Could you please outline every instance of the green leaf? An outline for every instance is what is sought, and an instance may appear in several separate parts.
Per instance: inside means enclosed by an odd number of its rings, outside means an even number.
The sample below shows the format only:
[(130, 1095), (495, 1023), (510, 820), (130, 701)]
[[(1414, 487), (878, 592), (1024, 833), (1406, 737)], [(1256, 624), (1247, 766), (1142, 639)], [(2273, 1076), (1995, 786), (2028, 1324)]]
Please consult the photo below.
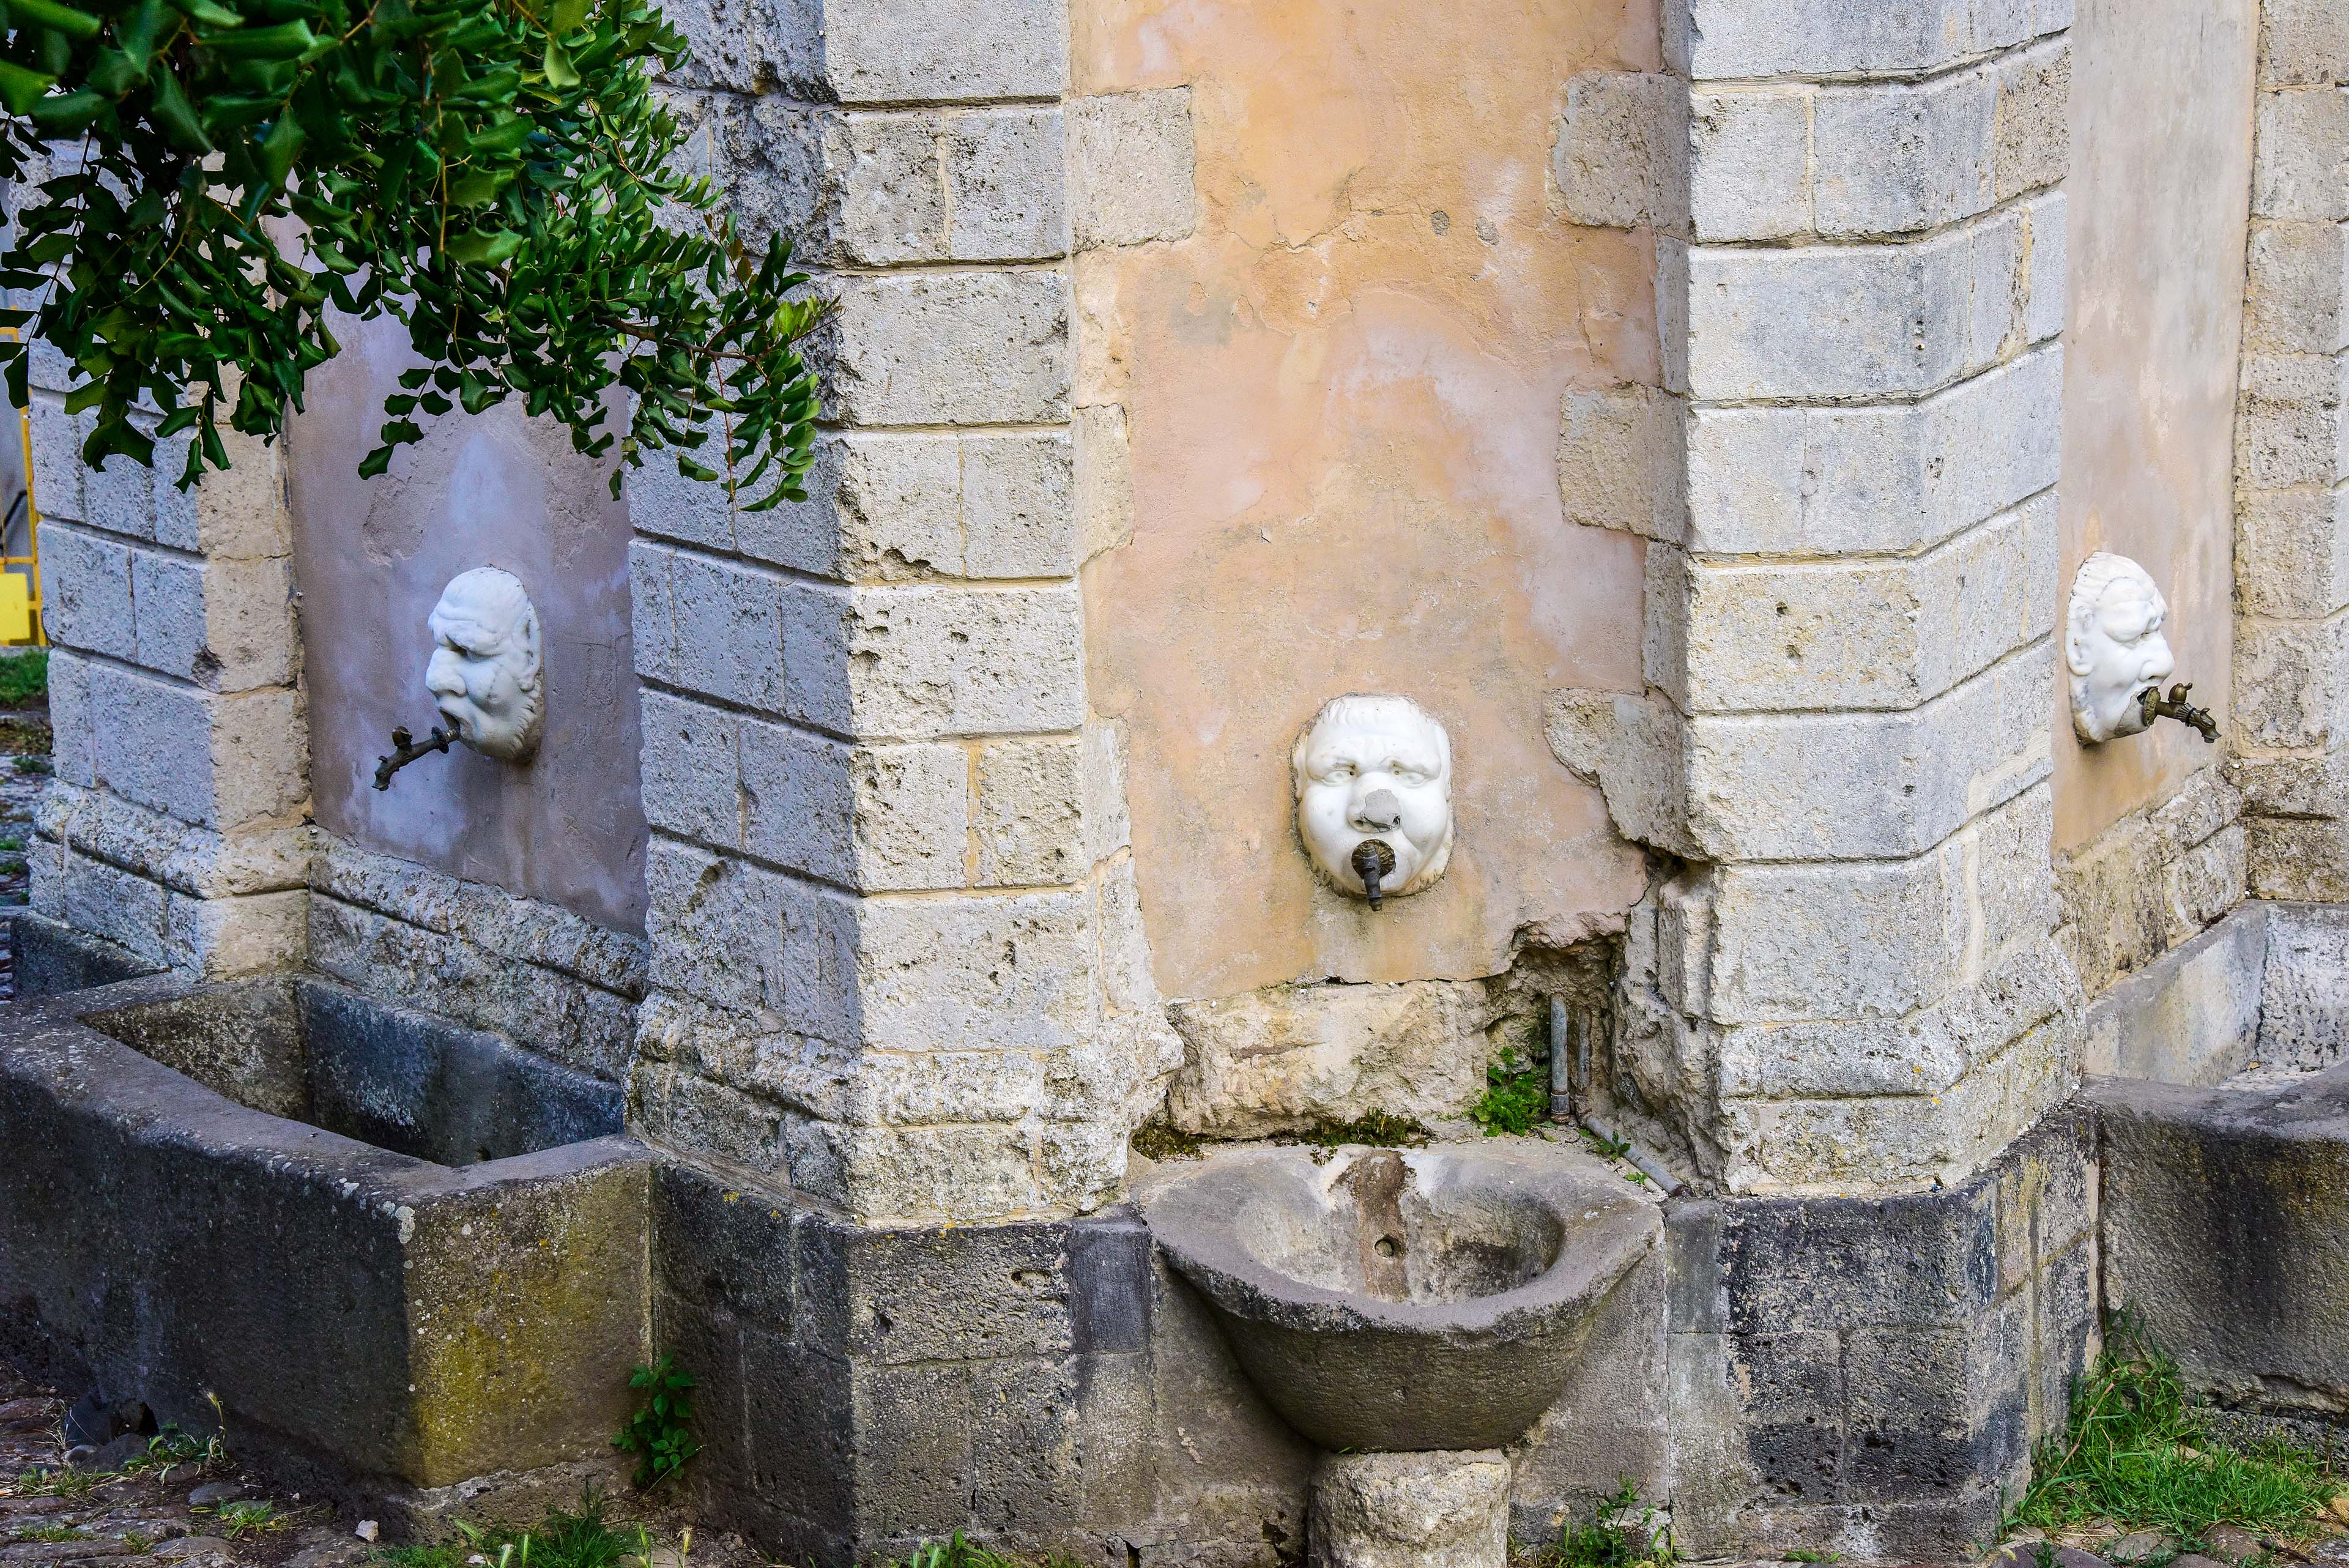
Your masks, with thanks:
[[(307, 52), (319, 42), (305, 22), (295, 20), (261, 28), (243, 28), (220, 36), (206, 36), (202, 40), (207, 47), (230, 59), (272, 61), (291, 59)], [(22, 0), (8, 0), (9, 5), (19, 4)]]
[(550, 15), (550, 31), (556, 36), (568, 36), (576, 32), (585, 25), (589, 10), (589, 0), (554, 0)]
[(17, 26), (33, 26), (51, 28), (74, 39), (88, 39), (97, 36), (103, 25), (98, 17), (53, 0), (6, 0), (11, 19)]
[(22, 116), (29, 115), (34, 106), (57, 80), (54, 76), (31, 70), (11, 62), (0, 61), (0, 103), (12, 114)]
[(295, 119), (287, 116), (278, 119), (260, 144), (261, 183), (256, 188), (273, 195), (285, 185), (292, 165), (308, 138)]
[(153, 120), (175, 150), (191, 156), (202, 156), (213, 151), (212, 142), (196, 115), (176, 77), (165, 62), (158, 61), (149, 71)]
[(569, 54), (562, 45), (550, 36), (546, 42), (542, 58), (542, 68), (548, 83), (558, 89), (566, 89), (578, 86), (581, 78)]
[(85, 88), (38, 100), (29, 111), (28, 118), (47, 133), (57, 136), (77, 133), (87, 129), (109, 105), (109, 99), (94, 89)]
[(508, 259), (522, 249), (526, 242), (524, 235), (506, 230), (471, 231), (451, 236), (445, 247), (446, 254), (452, 259), (462, 264), (496, 265)]

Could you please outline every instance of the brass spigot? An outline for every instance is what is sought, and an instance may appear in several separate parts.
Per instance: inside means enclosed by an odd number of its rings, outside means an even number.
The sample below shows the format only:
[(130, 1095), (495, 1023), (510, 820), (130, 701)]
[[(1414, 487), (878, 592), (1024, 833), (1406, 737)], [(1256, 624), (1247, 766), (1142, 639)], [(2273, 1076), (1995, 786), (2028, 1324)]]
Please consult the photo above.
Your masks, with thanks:
[(1370, 837), (1359, 843), (1351, 853), (1350, 865), (1363, 885), (1371, 908), (1375, 911), (1382, 907), (1381, 883), (1382, 878), (1392, 876), (1396, 867), (1395, 856), (1391, 846), (1382, 840)]
[(379, 756), (373, 786), (377, 791), (388, 791), (396, 772), (426, 755), (445, 751), (460, 737), (458, 728), (453, 723), (446, 732), (436, 725), (429, 732), (429, 739), (421, 743), (416, 743), (406, 727), (396, 727), (390, 735), (396, 752), (391, 756)]
[(2215, 743), (2219, 736), (2219, 727), (2215, 719), (2208, 711), (2193, 705), (2188, 700), (2192, 683), (2179, 683), (2173, 686), (2167, 698), (2160, 696), (2158, 687), (2149, 688), (2141, 695), (2140, 703), (2148, 729), (2159, 717), (2169, 717), (2192, 727), (2199, 732), (2206, 743)]

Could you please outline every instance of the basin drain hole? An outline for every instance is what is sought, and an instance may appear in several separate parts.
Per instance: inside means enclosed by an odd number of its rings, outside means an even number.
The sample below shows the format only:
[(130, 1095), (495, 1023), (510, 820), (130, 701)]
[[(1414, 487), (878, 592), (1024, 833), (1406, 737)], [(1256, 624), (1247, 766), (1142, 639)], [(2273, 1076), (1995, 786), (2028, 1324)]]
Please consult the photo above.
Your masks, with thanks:
[(1391, 1236), (1380, 1238), (1374, 1244), (1375, 1251), (1381, 1257), (1391, 1258), (1399, 1256), (1402, 1250), (1400, 1239)]

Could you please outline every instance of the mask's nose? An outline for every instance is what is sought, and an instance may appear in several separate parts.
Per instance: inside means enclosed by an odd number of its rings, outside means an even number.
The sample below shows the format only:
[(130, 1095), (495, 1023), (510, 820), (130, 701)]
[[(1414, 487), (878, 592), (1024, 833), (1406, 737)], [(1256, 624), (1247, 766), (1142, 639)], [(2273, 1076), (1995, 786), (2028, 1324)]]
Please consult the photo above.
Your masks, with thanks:
[(1402, 814), (1400, 801), (1392, 791), (1381, 788), (1371, 792), (1357, 803), (1351, 815), (1351, 824), (1359, 832), (1388, 832), (1400, 825)]
[(2174, 657), (2165, 637), (2157, 635), (2145, 651), (2141, 666), (2140, 680), (2158, 681), (2174, 673), (2175, 670)]
[(436, 696), (461, 696), (466, 689), (455, 656), (444, 649), (436, 651), (429, 659), (426, 676), (426, 687)]

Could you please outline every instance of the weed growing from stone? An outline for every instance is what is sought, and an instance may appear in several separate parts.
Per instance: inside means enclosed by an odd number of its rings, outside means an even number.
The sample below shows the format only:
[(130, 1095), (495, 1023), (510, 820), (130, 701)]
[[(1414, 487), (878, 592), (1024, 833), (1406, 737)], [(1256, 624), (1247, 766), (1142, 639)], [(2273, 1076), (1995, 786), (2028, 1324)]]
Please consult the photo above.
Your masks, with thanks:
[(289, 1529), (294, 1521), (267, 1500), (245, 1500), (225, 1502), (219, 1508), (216, 1517), (222, 1534), (231, 1540), (250, 1540)]
[(2033, 1480), (2009, 1522), (2054, 1531), (2107, 1519), (2125, 1531), (2153, 1530), (2191, 1543), (2220, 1523), (2288, 1535), (2305, 1530), (2341, 1486), (2314, 1451), (2277, 1438), (2240, 1449), (2209, 1431), (2202, 1409), (2187, 1396), (2175, 1361), (2146, 1336), (2140, 1322), (2118, 1317), (2106, 1324), (2105, 1349), (2089, 1375), (2075, 1387), (2066, 1431), (2044, 1439), (2034, 1458)]
[(1487, 1091), (1469, 1110), (1468, 1116), (1489, 1136), (1526, 1136), (1548, 1116), (1548, 1067), (1536, 1061), (1519, 1064), (1514, 1048), (1504, 1047), (1497, 1057), (1487, 1065)]
[(1134, 1151), (1152, 1160), (1191, 1159), (1201, 1158), (1206, 1140), (1197, 1134), (1184, 1132), (1165, 1123), (1151, 1123), (1136, 1129), (1130, 1145)]
[(613, 1445), (639, 1458), (633, 1482), (639, 1490), (650, 1489), (673, 1476), (699, 1449), (690, 1431), (692, 1412), (688, 1392), (695, 1386), (691, 1376), (676, 1368), (672, 1357), (664, 1355), (650, 1366), (637, 1365), (632, 1371), (628, 1386), (645, 1393), (645, 1402), (613, 1438)]
[(115, 1479), (111, 1474), (60, 1469), (50, 1471), (29, 1469), (20, 1472), (16, 1489), (16, 1495), (28, 1497), (47, 1496), (76, 1499), (86, 1497), (106, 1481)]
[[(537, 1524), (523, 1528), (502, 1525), (478, 1526), (463, 1521), (453, 1521), (458, 1535), (445, 1542), (384, 1548), (376, 1554), (376, 1561), (388, 1568), (462, 1568), (476, 1557), (502, 1568), (632, 1568), (653, 1561), (656, 1543), (644, 1525), (616, 1527), (610, 1518), (609, 1502), (598, 1490), (589, 1487), (575, 1510), (552, 1509)], [(678, 1553), (681, 1560), (690, 1549), (690, 1531), (680, 1539)]]
[(1433, 1134), (1414, 1118), (1375, 1110), (1348, 1122), (1319, 1121), (1306, 1130), (1276, 1140), (1332, 1149), (1350, 1145), (1382, 1147), (1422, 1147), (1432, 1141)]
[(1569, 1522), (1561, 1537), (1524, 1561), (1524, 1568), (1670, 1568), (1680, 1560), (1666, 1516), (1642, 1500), (1635, 1483), (1626, 1479), (1614, 1493), (1594, 1500), (1589, 1523), (1578, 1526)]
[(890, 1563), (885, 1568), (1079, 1568), (1075, 1561), (1057, 1552), (1042, 1559), (1009, 1556), (977, 1543), (968, 1542), (957, 1531), (948, 1542), (926, 1543), (903, 1563)]
[(89, 1539), (87, 1532), (79, 1528), (59, 1524), (48, 1524), (19, 1530), (14, 1532), (14, 1540), (20, 1542), (61, 1542)]

